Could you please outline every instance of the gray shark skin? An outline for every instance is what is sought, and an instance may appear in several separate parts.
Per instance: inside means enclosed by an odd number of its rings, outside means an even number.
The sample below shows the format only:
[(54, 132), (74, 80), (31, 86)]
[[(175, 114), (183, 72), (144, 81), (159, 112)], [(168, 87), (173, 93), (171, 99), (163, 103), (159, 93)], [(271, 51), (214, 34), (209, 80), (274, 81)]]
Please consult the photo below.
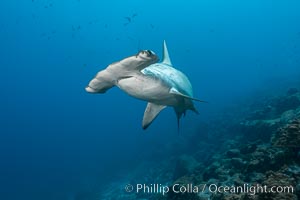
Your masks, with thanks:
[(169, 55), (165, 41), (164, 40), (163, 51), (163, 61), (157, 64), (158, 58), (153, 51), (147, 50), (140, 51), (138, 54), (124, 59), (118, 62), (111, 64), (105, 69), (99, 72), (94, 79), (92, 79), (86, 89), (87, 92), (92, 93), (104, 93), (112, 87), (117, 86), (126, 93), (131, 96), (148, 102), (147, 106), (145, 110), (142, 125), (143, 129), (146, 129), (166, 106), (172, 106), (177, 116), (178, 127), (179, 125), (179, 120), (183, 113), (185, 116), (186, 110), (191, 110), (197, 113), (192, 100), (201, 101), (193, 97), (193, 93), (192, 86), (188, 78), (181, 72), (173, 67)]

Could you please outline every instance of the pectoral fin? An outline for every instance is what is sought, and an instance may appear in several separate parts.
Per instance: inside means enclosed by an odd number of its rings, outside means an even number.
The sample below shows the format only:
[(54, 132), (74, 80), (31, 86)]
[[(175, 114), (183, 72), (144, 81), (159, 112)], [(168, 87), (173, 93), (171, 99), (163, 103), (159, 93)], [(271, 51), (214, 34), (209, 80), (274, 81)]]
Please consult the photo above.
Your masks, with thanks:
[(206, 103), (208, 102), (199, 99), (188, 96), (184, 94), (183, 94), (176, 89), (175, 88), (171, 88), (170, 91), (171, 94), (175, 94), (186, 98), (200, 102), (202, 102)]
[(147, 127), (150, 125), (160, 112), (162, 110), (167, 106), (163, 105), (159, 105), (152, 103), (149, 102), (147, 105), (146, 109), (145, 109), (142, 125), (143, 129), (149, 128)]

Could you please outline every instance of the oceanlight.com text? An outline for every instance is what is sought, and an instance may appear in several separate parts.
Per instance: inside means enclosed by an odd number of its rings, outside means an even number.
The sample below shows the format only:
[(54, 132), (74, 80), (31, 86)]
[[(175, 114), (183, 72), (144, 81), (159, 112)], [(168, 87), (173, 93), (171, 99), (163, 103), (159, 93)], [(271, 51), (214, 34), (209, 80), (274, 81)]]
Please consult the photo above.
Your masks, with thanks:
[(170, 186), (165, 185), (161, 184), (136, 184), (134, 185), (128, 184), (124, 187), (126, 192), (131, 192), (149, 194), (160, 194), (164, 195), (170, 192), (177, 193), (206, 193), (208, 192), (214, 194), (218, 193), (227, 194), (238, 194), (243, 193), (253, 195), (260, 193), (294, 193), (294, 187), (290, 185), (286, 186), (271, 186), (263, 185), (255, 184), (257, 185), (246, 184), (235, 186), (236, 185), (229, 186), (213, 184), (204, 184), (200, 185), (186, 184), (174, 184)]

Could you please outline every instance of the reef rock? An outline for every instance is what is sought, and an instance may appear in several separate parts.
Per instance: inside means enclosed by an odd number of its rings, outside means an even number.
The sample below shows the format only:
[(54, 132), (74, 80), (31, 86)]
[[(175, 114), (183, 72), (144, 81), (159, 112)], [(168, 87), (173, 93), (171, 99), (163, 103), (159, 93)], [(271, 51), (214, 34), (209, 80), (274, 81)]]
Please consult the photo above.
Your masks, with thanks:
[(247, 120), (240, 123), (240, 131), (243, 135), (245, 139), (245, 140), (250, 141), (261, 140), (266, 142), (269, 141), (270, 138), (273, 133), (277, 130), (280, 125), (280, 118), (275, 118), (277, 119), (263, 120)]
[(179, 158), (176, 165), (174, 173), (173, 180), (175, 180), (187, 174), (190, 174), (199, 164), (195, 158), (191, 156), (185, 155), (184, 155), (180, 157)]
[(300, 91), (296, 88), (290, 88), (289, 90), (288, 88), (287, 95), (291, 96), (289, 95), (293, 95), (299, 92)]
[(254, 152), (257, 148), (257, 144), (255, 143), (251, 143), (249, 144), (243, 145), (240, 150), (241, 153), (244, 154), (249, 154)]
[(233, 158), (240, 157), (240, 150), (238, 149), (229, 149), (231, 150), (227, 151), (227, 155), (229, 158)]
[(276, 134), (272, 139), (272, 142), (274, 146), (281, 147), (300, 147), (300, 121), (299, 119), (293, 121), (289, 124), (284, 127), (279, 129)]
[(269, 199), (276, 200), (296, 200), (298, 199), (296, 195), (294, 194), (295, 192), (295, 187), (296, 183), (294, 179), (282, 173), (278, 172), (269, 171), (267, 174), (267, 178), (262, 184), (262, 185), (266, 185), (269, 189), (274, 186), (277, 186), (278, 188), (289, 187), (291, 186), (294, 187), (292, 192), (291, 187), (289, 191), (286, 188), (286, 191), (282, 192), (268, 192), (258, 193), (258, 200), (265, 200)]
[(280, 115), (284, 112), (288, 110), (290, 110), (298, 108), (300, 105), (300, 101), (297, 95), (292, 95), (290, 96), (284, 96), (273, 100), (275, 101), (271, 102), (271, 106), (275, 108), (276, 111), (275, 114)]

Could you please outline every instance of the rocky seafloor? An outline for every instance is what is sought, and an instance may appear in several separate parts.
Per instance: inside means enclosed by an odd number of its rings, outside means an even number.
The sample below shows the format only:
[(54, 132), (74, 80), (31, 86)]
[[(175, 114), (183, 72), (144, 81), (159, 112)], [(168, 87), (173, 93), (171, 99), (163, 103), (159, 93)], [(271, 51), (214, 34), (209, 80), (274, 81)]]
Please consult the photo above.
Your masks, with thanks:
[[(124, 183), (119, 182), (106, 188), (102, 193), (101, 199), (113, 200), (124, 199), (131, 199), (186, 200), (236, 200), (240, 199), (245, 200), (253, 199), (262, 200), (274, 199), (279, 200), (293, 200), (300, 199), (300, 91), (295, 88), (290, 88), (283, 94), (277, 96), (261, 98), (245, 106), (240, 105), (235, 111), (225, 112), (217, 119), (201, 126), (202, 134), (191, 133), (186, 135), (184, 140), (179, 145), (173, 144), (160, 149), (170, 155), (161, 162), (143, 163), (129, 175)], [(142, 192), (125, 193), (123, 186), (129, 181), (134, 186), (138, 183), (153, 184), (157, 183), (161, 186), (171, 186), (177, 183), (186, 186), (191, 183), (202, 191), (177, 193), (170, 191), (163, 195), (159, 192), (146, 193)], [(272, 192), (238, 192), (212, 192), (207, 188), (210, 184), (221, 186), (265, 186), (269, 188), (277, 185), (280, 191)], [(284, 186), (293, 186), (293, 191), (283, 191)], [(181, 149), (179, 154), (172, 146)]]

